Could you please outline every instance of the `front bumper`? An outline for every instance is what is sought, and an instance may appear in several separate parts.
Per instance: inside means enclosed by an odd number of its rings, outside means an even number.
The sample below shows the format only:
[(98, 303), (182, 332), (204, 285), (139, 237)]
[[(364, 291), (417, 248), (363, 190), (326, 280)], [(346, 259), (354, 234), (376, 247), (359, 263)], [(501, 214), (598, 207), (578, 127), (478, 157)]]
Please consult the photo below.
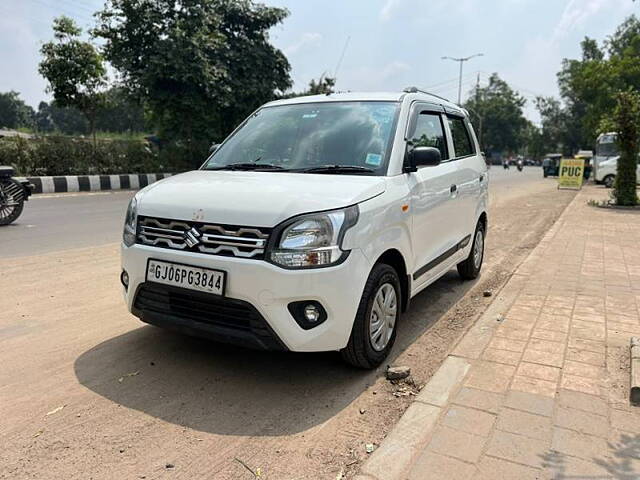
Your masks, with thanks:
[[(240, 258), (179, 251), (136, 244), (131, 247), (121, 246), (122, 268), (128, 272), (129, 284), (124, 294), (129, 311), (149, 323), (195, 335), (247, 346), (271, 349), (285, 349), (302, 352), (338, 350), (345, 347), (348, 341), (358, 306), (371, 266), (361, 250), (353, 250), (342, 264), (327, 268), (300, 270), (287, 270), (262, 260)], [(161, 313), (165, 307), (157, 303), (152, 311), (135, 298), (149, 286), (154, 287), (153, 295), (160, 299), (172, 293), (157, 284), (145, 283), (147, 261), (149, 258), (226, 271), (225, 305), (215, 306), (220, 297), (193, 292), (195, 302), (204, 301), (203, 306), (210, 300), (214, 303), (205, 307), (211, 310), (218, 308), (238, 307), (245, 310), (236, 314), (248, 317), (249, 327), (242, 332), (236, 329), (213, 327), (186, 314), (176, 314), (169, 311)], [(313, 300), (322, 304), (327, 313), (327, 320), (314, 328), (305, 331), (295, 321), (287, 307), (291, 302)], [(188, 291), (178, 289), (173, 293), (179, 295)]]

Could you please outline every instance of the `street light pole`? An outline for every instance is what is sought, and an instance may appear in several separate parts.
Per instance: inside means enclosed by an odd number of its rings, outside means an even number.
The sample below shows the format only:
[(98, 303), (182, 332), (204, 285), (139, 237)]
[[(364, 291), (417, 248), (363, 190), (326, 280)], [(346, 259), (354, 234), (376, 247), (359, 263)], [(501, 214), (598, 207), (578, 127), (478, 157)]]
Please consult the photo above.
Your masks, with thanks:
[(459, 77), (458, 96), (458, 100), (457, 102), (459, 106), (461, 102), (462, 73), (463, 71), (463, 63), (473, 58), (484, 55), (483, 53), (479, 53), (467, 57), (455, 58), (456, 57), (443, 56), (442, 58), (443, 60), (447, 59), (459, 62)]

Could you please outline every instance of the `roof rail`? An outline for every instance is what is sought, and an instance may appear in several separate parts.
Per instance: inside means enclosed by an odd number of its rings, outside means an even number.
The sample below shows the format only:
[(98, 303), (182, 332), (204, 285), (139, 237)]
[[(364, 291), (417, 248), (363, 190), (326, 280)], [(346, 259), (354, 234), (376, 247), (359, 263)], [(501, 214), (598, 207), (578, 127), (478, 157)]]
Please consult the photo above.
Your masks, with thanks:
[(408, 93), (415, 93), (419, 92), (427, 94), (445, 101), (450, 102), (450, 100), (441, 96), (435, 94), (425, 90), (420, 89), (414, 86), (409, 86), (411, 87), (406, 87), (403, 91), (403, 92)]

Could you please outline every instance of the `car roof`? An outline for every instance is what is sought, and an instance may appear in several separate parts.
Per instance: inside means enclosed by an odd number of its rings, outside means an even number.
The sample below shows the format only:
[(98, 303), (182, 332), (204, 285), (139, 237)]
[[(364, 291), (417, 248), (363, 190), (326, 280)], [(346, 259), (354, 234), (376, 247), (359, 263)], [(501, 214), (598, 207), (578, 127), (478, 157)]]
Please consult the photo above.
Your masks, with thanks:
[(423, 101), (437, 105), (441, 105), (447, 109), (462, 113), (467, 113), (464, 109), (441, 97), (415, 89), (406, 89), (409, 91), (397, 92), (341, 92), (328, 94), (295, 97), (277, 100), (268, 103), (264, 106), (292, 105), (295, 104), (336, 102), (359, 101), (378, 101), (399, 102), (406, 99), (410, 101)]

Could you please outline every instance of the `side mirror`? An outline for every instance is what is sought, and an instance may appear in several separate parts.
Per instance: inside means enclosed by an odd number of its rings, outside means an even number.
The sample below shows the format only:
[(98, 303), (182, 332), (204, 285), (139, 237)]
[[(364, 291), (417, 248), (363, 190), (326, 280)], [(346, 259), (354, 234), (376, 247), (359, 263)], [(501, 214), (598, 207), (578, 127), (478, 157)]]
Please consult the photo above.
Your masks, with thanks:
[(210, 146), (209, 151), (210, 154), (213, 153), (219, 148), (220, 144), (214, 143)]
[(405, 169), (407, 171), (415, 171), (418, 166), (437, 166), (441, 161), (441, 157), (440, 150), (434, 147), (423, 147), (416, 147), (409, 151), (407, 156), (408, 158), (408, 164)]

